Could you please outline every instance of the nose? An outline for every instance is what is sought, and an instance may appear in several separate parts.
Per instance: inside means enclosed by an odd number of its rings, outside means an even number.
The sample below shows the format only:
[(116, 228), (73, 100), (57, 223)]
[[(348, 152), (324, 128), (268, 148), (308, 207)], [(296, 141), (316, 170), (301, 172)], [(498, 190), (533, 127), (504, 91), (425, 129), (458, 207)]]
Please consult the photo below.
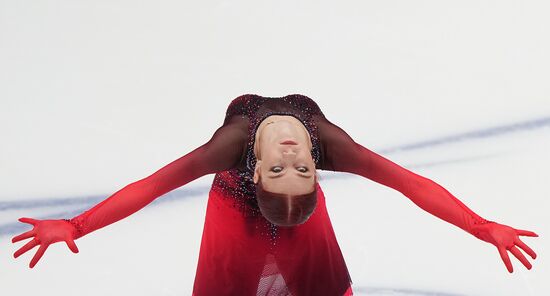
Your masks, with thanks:
[(283, 151), (283, 155), (287, 155), (291, 156), (294, 155), (295, 157), (296, 153), (296, 151), (295, 153), (292, 149), (288, 148), (284, 150)]

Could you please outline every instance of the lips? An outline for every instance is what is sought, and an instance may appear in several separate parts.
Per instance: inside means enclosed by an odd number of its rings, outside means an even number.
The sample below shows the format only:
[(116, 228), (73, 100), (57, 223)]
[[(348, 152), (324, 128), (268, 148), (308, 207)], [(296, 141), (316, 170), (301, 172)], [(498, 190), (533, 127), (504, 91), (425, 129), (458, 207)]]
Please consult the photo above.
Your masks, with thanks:
[(294, 141), (290, 140), (286, 140), (282, 142), (279, 144), (286, 145), (296, 145), (298, 144)]

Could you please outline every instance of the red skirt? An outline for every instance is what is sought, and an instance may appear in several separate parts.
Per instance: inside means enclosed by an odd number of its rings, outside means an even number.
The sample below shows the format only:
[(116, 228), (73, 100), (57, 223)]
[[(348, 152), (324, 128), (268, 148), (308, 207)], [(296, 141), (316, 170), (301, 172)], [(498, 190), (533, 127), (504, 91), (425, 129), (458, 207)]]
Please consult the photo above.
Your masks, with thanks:
[(332, 227), (326, 208), (324, 194), (319, 184), (317, 184), (317, 205), (315, 211), (305, 223), (292, 227), (276, 227), (260, 215), (247, 216), (235, 206), (235, 198), (213, 186), (210, 190), (193, 291), (193, 296), (228, 295), (290, 295), (294, 296), (317, 295), (335, 296), (352, 295), (351, 279)]

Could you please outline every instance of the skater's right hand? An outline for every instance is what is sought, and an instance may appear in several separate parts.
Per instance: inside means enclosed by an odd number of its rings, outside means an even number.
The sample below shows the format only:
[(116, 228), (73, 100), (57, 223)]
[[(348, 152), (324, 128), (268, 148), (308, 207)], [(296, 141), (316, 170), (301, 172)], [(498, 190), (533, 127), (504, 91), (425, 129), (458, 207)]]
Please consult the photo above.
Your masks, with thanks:
[(74, 241), (76, 230), (72, 224), (64, 220), (39, 220), (28, 218), (20, 218), (19, 221), (33, 225), (33, 229), (12, 238), (12, 244), (31, 237), (34, 238), (28, 242), (14, 253), (14, 258), (16, 258), (38, 245), (41, 245), (28, 266), (32, 268), (36, 265), (50, 244), (61, 241), (65, 241), (70, 250), (75, 253), (78, 253), (78, 249)]

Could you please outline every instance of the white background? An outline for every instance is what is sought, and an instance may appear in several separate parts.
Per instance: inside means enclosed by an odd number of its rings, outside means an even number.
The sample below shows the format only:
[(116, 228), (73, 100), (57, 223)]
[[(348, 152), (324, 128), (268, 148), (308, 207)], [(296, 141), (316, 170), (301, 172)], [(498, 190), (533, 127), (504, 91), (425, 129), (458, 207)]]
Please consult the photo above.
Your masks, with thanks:
[[(539, 254), (530, 272), (509, 252), (515, 271), (509, 274), (494, 247), (421, 210), (400, 193), (361, 177), (320, 173), (333, 225), (353, 280), (355, 294), (427, 295), (430, 291), (442, 295), (547, 295), (550, 291), (548, 258), (549, 208), (550, 123), (550, 42), (548, 36), (550, 5), (544, 1), (92, 1), (1, 1), (0, 11), (0, 231), (0, 291), (1, 295), (191, 295), (211, 174), (189, 184), (184, 189), (202, 188), (199, 194), (151, 205), (134, 215), (78, 240), (79, 255), (72, 254), (64, 244), (52, 245), (34, 269), (27, 268), (35, 249), (16, 259), (11, 256), (23, 243), (11, 244), (10, 237), (26, 229), (15, 224), (21, 215), (38, 218), (80, 208), (60, 202), (54, 207), (5, 209), (5, 205), (97, 196), (103, 199), (129, 183), (147, 176), (207, 141), (222, 121), (229, 101), (246, 92), (275, 97), (299, 92), (315, 100), (330, 120), (346, 130), (357, 142), (442, 185), (481, 216), (517, 228), (536, 231), (540, 238), (521, 238)], [(437, 144), (406, 150), (393, 148), (444, 139)], [(497, 134), (482, 133), (490, 128), (500, 128)]]

